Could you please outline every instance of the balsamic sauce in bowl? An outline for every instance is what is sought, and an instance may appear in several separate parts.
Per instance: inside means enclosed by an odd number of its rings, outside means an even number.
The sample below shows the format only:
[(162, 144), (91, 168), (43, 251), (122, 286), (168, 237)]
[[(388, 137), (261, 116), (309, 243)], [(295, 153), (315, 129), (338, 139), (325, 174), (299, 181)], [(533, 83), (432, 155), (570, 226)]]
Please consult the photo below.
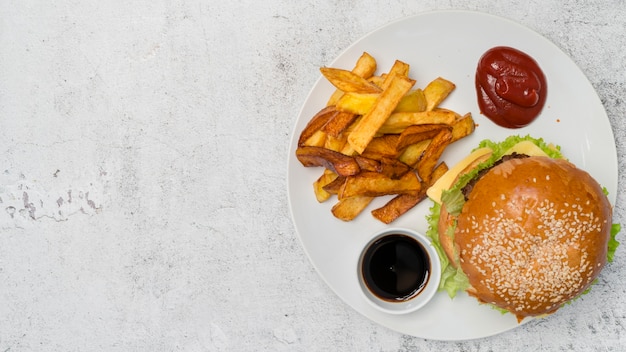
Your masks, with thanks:
[(365, 247), (360, 257), (358, 269), (360, 285), (366, 297), (376, 307), (388, 313), (397, 314), (416, 310), (426, 304), (435, 293), (440, 280), (441, 266), (435, 249), (426, 237), (409, 229), (387, 229), (375, 235)]

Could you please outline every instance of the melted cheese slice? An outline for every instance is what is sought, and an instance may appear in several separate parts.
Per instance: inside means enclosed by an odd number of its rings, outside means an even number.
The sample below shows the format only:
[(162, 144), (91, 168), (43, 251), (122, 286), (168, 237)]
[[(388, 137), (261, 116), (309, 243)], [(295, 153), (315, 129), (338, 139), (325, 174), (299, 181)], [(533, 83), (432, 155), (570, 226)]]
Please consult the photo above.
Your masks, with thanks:
[(427, 189), (427, 196), (437, 203), (441, 203), (441, 195), (444, 190), (448, 190), (454, 183), (460, 173), (476, 160), (492, 152), (491, 148), (485, 147), (474, 151), (462, 160), (456, 164), (440, 177), (432, 186)]
[(531, 141), (521, 141), (512, 147), (503, 154), (505, 155), (509, 155), (514, 153), (527, 155), (530, 156), (548, 156), (544, 151)]
[[(459, 175), (462, 172), (470, 165), (478, 159), (484, 157), (493, 151), (489, 148), (485, 147), (474, 151), (450, 169), (433, 184), (427, 191), (427, 195), (435, 202), (441, 204), (441, 195), (443, 191), (451, 188)], [(531, 156), (548, 156), (545, 152), (531, 141), (521, 141), (505, 152), (504, 155), (509, 155), (514, 153), (523, 154)]]

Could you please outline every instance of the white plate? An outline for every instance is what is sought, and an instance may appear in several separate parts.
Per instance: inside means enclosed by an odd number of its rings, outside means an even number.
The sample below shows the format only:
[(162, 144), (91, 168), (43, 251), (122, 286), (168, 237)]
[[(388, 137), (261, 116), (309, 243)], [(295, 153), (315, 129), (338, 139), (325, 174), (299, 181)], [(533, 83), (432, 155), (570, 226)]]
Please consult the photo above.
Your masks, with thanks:
[[(362, 52), (367, 51), (377, 59), (380, 71), (385, 71), (398, 59), (411, 64), (411, 77), (417, 80), (416, 87), (423, 87), (432, 79), (441, 76), (455, 82), (457, 87), (442, 105), (461, 113), (472, 112), (478, 126), (474, 134), (450, 146), (441, 158), (453, 166), (483, 139), (502, 140), (511, 134), (532, 135), (561, 146), (563, 152), (573, 163), (589, 172), (609, 191), (610, 199), (614, 204), (617, 191), (617, 156), (612, 130), (604, 108), (591, 84), (572, 60), (550, 41), (527, 28), (505, 19), (480, 13), (461, 11), (443, 11), (426, 13), (396, 21), (366, 35), (347, 49), (328, 66), (351, 69)], [(386, 314), (373, 309), (361, 295), (356, 273), (356, 265), (360, 251), (372, 235), (386, 226), (372, 217), (369, 211), (384, 204), (388, 199), (376, 199), (365, 212), (352, 222), (343, 222), (334, 218), (330, 211), (334, 201), (319, 204), (315, 199), (311, 184), (321, 174), (321, 168), (304, 168), (294, 156), (298, 136), (311, 117), (324, 106), (334, 88), (321, 76), (312, 89), (302, 108), (293, 132), (288, 161), (288, 195), (293, 219), (300, 241), (316, 270), (338, 296), (357, 311), (379, 324), (402, 333), (428, 339), (445, 340), (461, 340), (486, 337), (520, 326), (511, 314), (504, 315), (463, 294), (452, 300), (442, 291), (424, 308), (412, 314), (401, 316)], [(501, 44), (522, 50), (537, 60), (547, 77), (548, 95), (544, 110), (537, 120), (525, 128), (515, 130), (498, 127), (479, 113), (474, 88), (474, 73), (479, 58), (487, 50)], [(393, 226), (412, 228), (424, 233), (427, 228), (426, 216), (431, 203), (428, 199), (394, 222)], [(573, 305), (586, 303), (577, 300)]]

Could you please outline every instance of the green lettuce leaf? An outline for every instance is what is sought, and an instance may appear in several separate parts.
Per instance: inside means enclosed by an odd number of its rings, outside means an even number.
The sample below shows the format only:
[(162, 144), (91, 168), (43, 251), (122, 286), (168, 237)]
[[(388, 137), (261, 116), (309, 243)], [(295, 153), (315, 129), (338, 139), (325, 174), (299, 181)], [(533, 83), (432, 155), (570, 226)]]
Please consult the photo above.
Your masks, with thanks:
[(430, 239), (438, 253), (440, 260), (442, 269), (441, 280), (439, 286), (439, 290), (445, 290), (448, 294), (450, 298), (455, 298), (457, 291), (465, 291), (469, 286), (469, 281), (467, 277), (460, 268), (456, 269), (449, 261), (447, 256), (444, 251), (440, 241), (437, 229), (440, 215), (441, 204), (435, 202), (434, 201), (427, 219), (429, 226), (426, 234)]
[(608, 244), (607, 259), (608, 262), (612, 262), (614, 259), (614, 257), (616, 250), (620, 244), (620, 242), (618, 242), (616, 238), (617, 234), (621, 231), (621, 224), (615, 223), (613, 224), (612, 224), (609, 242)]

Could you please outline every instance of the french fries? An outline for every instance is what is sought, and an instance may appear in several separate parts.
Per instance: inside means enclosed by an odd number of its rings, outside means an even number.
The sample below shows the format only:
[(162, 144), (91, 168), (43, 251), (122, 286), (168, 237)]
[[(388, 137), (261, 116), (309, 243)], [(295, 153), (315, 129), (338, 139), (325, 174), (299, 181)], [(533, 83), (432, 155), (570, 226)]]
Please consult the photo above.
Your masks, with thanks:
[(367, 196), (353, 196), (355, 197), (345, 198), (340, 200), (332, 207), (331, 211), (334, 216), (339, 219), (344, 221), (348, 221), (352, 220), (366, 208), (371, 202), (375, 197)]
[(407, 173), (399, 179), (393, 179), (381, 173), (373, 172), (362, 172), (351, 177), (347, 177), (338, 194), (338, 199), (340, 200), (356, 196), (364, 196), (377, 197), (385, 195), (397, 194), (409, 192), (416, 192), (421, 189), (421, 185), (416, 173), (412, 172)]
[(362, 153), (372, 139), (393, 111), (402, 98), (411, 88), (416, 82), (405, 76), (392, 74), (387, 87), (380, 95), (372, 107), (358, 122), (348, 137), (348, 142), (357, 153)]
[(393, 198), (382, 207), (372, 211), (372, 215), (377, 219), (384, 223), (389, 224), (408, 211), (427, 197), (426, 190), (440, 177), (448, 171), (448, 167), (445, 162), (441, 162), (433, 171), (431, 181), (426, 184), (422, 185), (421, 190), (417, 192), (410, 192), (399, 194)]
[(313, 116), (300, 134), (295, 155), (304, 167), (321, 167), (325, 170), (313, 183), (314, 194), (318, 202), (325, 202), (334, 197), (338, 200), (331, 209), (333, 216), (344, 221), (351, 221), (364, 211), (376, 198), (392, 196), (384, 205), (371, 211), (372, 216), (387, 225), (407, 212), (426, 198), (426, 191), (448, 168), (441, 156), (449, 145), (473, 133), (475, 126), (471, 113), (461, 115), (454, 111), (445, 108), (440, 105), (455, 88), (455, 83), (439, 77), (430, 82), (423, 88), (414, 88), (416, 81), (409, 77), (410, 65), (397, 59), (388, 71), (377, 75), (378, 63), (369, 53), (363, 53), (352, 70), (324, 67), (319, 70), (336, 89), (330, 97), (326, 106)]
[(431, 111), (443, 101), (455, 88), (455, 84), (443, 78), (439, 77), (429, 83), (424, 89), (424, 93), (427, 103), (426, 111)]
[[(365, 52), (359, 58), (351, 72), (366, 79), (370, 79), (375, 72), (377, 67), (377, 62), (369, 53)], [(337, 100), (341, 98), (344, 93), (342, 90), (336, 89), (327, 102), (327, 106), (332, 106), (336, 104)]]
[(350, 176), (358, 174), (361, 171), (358, 163), (354, 158), (332, 150), (321, 147), (308, 146), (304, 147), (299, 147), (296, 152), (297, 159), (306, 167), (317, 166), (322, 166), (342, 176)]
[(358, 75), (350, 71), (340, 69), (323, 67), (320, 71), (336, 88), (345, 92), (353, 92), (376, 93), (381, 92), (381, 88)]

